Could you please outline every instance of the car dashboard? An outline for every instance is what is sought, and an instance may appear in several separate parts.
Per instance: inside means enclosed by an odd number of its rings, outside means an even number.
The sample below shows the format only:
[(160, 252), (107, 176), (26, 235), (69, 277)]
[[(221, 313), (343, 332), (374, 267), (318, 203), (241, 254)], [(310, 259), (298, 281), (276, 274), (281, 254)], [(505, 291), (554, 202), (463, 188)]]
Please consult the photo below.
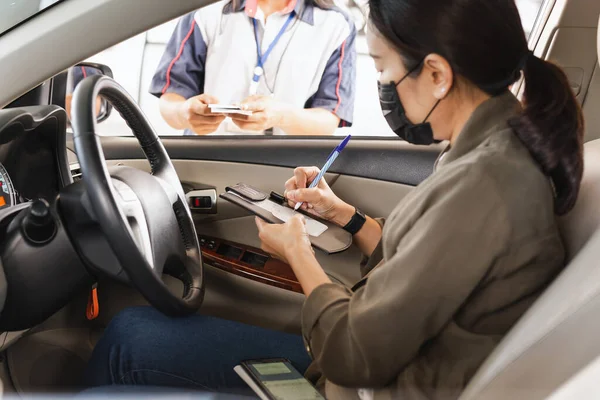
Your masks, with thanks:
[(60, 189), (72, 182), (71, 168), (78, 168), (74, 154), (69, 157), (66, 147), (66, 113), (61, 108), (54, 106), (39, 106), (0, 110), (0, 210), (37, 199), (44, 199), (52, 203), (57, 197)]
[[(91, 284), (92, 279), (83, 265), (69, 238), (58, 209), (64, 189), (74, 183), (69, 164), (78, 169), (77, 158), (67, 150), (67, 114), (61, 107), (52, 105), (4, 109), (0, 110), (0, 308), (0, 333), (15, 332), (15, 339), (19, 334), (42, 322), (66, 304), (76, 291)], [(5, 336), (4, 345), (0, 345), (0, 350), (10, 344), (11, 339)]]

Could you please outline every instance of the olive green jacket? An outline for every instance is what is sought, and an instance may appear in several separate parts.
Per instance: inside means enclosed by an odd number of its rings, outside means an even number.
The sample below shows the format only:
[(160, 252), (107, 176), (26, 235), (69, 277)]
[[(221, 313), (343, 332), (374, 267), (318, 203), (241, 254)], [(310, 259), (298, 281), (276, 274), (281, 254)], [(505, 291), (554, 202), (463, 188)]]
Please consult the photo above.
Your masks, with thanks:
[(374, 399), (456, 399), (484, 360), (513, 325), (564, 266), (565, 253), (556, 223), (552, 185), (506, 122), (520, 111), (520, 104), (511, 92), (488, 100), (478, 107), (454, 143), (438, 160), (435, 172), (401, 201), (385, 223), (380, 245), (362, 269), (364, 277), (352, 290), (338, 284), (325, 284), (314, 290), (304, 304), (302, 316), (303, 333), (307, 348), (315, 361), (307, 373), (308, 378), (326, 380), (327, 399), (357, 399), (358, 388), (373, 388)]

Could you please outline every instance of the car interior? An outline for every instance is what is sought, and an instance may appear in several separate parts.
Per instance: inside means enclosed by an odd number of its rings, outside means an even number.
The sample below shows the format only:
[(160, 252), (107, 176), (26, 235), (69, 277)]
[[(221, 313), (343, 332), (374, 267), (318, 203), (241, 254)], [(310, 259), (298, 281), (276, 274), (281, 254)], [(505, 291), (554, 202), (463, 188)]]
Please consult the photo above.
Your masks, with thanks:
[[(151, 128), (131, 97), (100, 75), (83, 80), (81, 94), (71, 106), (80, 115), (78, 137), (69, 132), (64, 102), (68, 68), (121, 41), (211, 3), (205, 0), (178, 2), (159, 0), (64, 0), (0, 36), (0, 135), (0, 186), (15, 188), (0, 200), (0, 368), (4, 394), (79, 392), (82, 372), (98, 339), (112, 318), (126, 307), (149, 304), (176, 316), (196, 309), (201, 313), (292, 333), (300, 333), (300, 316), (304, 295), (289, 266), (261, 251), (253, 215), (218, 197), (227, 187), (242, 181), (266, 192), (280, 192), (296, 165), (319, 165), (339, 139), (318, 137), (167, 137)], [(600, 371), (600, 269), (600, 67), (599, 2), (586, 0), (545, 0), (529, 40), (534, 53), (563, 67), (585, 112), (585, 175), (575, 209), (559, 221), (568, 252), (567, 266), (501, 342), (468, 385), (460, 399), (564, 399), (600, 392), (596, 382)], [(433, 166), (444, 145), (416, 146), (392, 138), (362, 137), (359, 132), (325, 178), (337, 195), (374, 217), (387, 217), (403, 197), (433, 172)], [(350, 287), (359, 280), (360, 251), (352, 247), (335, 255), (317, 251), (317, 258), (333, 281)], [(137, 137), (93, 135), (97, 119), (93, 105), (99, 92), (130, 124)], [(178, 251), (182, 265), (166, 265), (162, 281), (140, 266), (149, 264), (156, 269)], [(174, 216), (167, 221), (136, 215), (140, 207), (173, 211)], [(99, 313), (92, 321), (86, 317), (92, 287), (97, 287)], [(136, 198), (130, 212), (121, 212), (132, 189)], [(106, 179), (113, 177), (128, 184), (111, 188)], [(161, 256), (149, 254), (148, 246), (161, 248)], [(514, 93), (522, 93), (523, 81), (512, 87)]]

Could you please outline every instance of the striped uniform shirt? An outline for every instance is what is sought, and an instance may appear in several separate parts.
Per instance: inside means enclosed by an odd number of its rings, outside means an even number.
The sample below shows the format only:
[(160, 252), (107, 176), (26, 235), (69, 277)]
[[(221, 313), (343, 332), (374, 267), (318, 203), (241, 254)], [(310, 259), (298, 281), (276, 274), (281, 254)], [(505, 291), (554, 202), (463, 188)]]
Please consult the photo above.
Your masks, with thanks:
[[(310, 0), (291, 0), (285, 9), (269, 16), (266, 20), (255, 0), (242, 1), (235, 9), (231, 1), (224, 0), (213, 4), (182, 17), (167, 45), (151, 84), (150, 93), (158, 97), (166, 93), (177, 93), (186, 99), (204, 93), (215, 96), (221, 104), (239, 103), (248, 97), (250, 85), (258, 58), (253, 19), (256, 19), (259, 43), (264, 54), (292, 12), (296, 15), (273, 49), (263, 68), (264, 72), (260, 79), (257, 94), (273, 96), (277, 100), (298, 108), (322, 108), (330, 111), (340, 118), (340, 126), (352, 125), (354, 107), (356, 54), (355, 45), (356, 30), (348, 15), (338, 8), (323, 9), (318, 7)], [(234, 132), (239, 131), (227, 118), (216, 133)], [(274, 128), (274, 134), (285, 134), (280, 129)]]

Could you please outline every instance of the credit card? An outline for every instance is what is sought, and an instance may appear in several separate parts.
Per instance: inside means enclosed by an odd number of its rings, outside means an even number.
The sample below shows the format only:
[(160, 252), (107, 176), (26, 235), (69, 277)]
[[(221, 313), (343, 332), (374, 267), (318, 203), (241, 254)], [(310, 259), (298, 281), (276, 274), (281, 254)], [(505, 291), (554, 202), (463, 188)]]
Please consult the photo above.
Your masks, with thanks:
[(250, 116), (254, 113), (251, 111), (231, 110), (232, 109), (211, 109), (211, 113), (216, 114), (234, 114)]
[(241, 110), (239, 106), (235, 105), (210, 104), (208, 106), (212, 113), (229, 114), (252, 115), (252, 111), (242, 110)]
[(212, 109), (213, 108), (217, 108), (232, 109), (236, 109), (240, 110), (240, 106), (238, 105), (228, 104), (230, 105), (224, 104), (209, 104), (208, 107)]

